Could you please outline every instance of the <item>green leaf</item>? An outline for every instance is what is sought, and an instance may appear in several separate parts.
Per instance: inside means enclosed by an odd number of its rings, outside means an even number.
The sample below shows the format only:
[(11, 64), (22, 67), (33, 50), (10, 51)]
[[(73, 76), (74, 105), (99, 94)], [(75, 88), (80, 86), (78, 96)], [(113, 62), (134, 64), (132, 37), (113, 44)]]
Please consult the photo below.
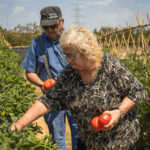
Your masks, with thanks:
[(3, 113), (2, 111), (1, 116), (5, 116), (5, 110), (3, 110)]

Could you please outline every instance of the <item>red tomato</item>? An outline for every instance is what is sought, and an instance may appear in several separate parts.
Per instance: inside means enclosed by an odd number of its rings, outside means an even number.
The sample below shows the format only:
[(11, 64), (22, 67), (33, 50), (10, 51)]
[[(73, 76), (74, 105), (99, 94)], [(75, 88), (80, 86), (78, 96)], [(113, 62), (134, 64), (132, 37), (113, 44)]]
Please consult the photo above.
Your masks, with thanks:
[(44, 84), (44, 88), (47, 90), (51, 89), (54, 85), (56, 81), (53, 79), (49, 79), (45, 81)]
[(99, 117), (94, 117), (91, 121), (91, 125), (93, 129), (98, 130), (100, 130), (104, 127), (100, 125), (99, 126), (98, 119), (99, 121)]
[(49, 83), (50, 83), (51, 87), (53, 87), (56, 81), (53, 79), (48, 79)]
[(103, 127), (109, 123), (111, 119), (111, 115), (107, 113), (103, 113), (105, 114), (100, 115), (98, 120), (99, 124)]
[(50, 84), (48, 80), (47, 79), (44, 83), (44, 89), (49, 90), (51, 86), (50, 85)]

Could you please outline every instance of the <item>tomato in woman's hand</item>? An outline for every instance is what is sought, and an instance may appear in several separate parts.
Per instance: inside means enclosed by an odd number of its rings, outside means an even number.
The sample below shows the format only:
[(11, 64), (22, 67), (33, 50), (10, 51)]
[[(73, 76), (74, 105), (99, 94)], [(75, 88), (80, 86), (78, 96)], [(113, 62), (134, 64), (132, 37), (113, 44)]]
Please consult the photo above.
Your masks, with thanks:
[(103, 127), (109, 123), (111, 119), (111, 115), (107, 113), (103, 113), (105, 114), (100, 115), (98, 121), (100, 126), (101, 125)]
[(107, 113), (105, 113), (103, 114), (98, 117), (93, 118), (91, 121), (91, 125), (93, 129), (98, 130), (103, 130), (105, 125), (106, 125), (110, 122), (111, 118), (111, 115)]
[(93, 129), (98, 130), (100, 130), (104, 127), (100, 125), (99, 126), (99, 121), (98, 123), (99, 117), (94, 117), (91, 121), (91, 125)]
[(44, 88), (47, 90), (51, 89), (54, 85), (56, 81), (53, 79), (49, 79), (45, 81), (44, 84)]

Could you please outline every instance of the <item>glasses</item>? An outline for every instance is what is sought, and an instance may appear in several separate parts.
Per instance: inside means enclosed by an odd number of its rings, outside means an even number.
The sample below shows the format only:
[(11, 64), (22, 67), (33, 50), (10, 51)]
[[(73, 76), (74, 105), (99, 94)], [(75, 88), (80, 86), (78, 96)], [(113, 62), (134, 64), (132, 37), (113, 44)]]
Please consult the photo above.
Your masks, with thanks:
[(78, 55), (66, 54), (62, 52), (59, 53), (61, 53), (63, 57), (67, 58), (67, 57), (72, 60), (76, 60), (77, 56), (81, 53), (76, 54)]
[(56, 24), (52, 26), (43, 26), (41, 27), (45, 30), (48, 30), (49, 28), (50, 27), (51, 29), (55, 29), (60, 25), (61, 21), (60, 19), (58, 25), (56, 22)]

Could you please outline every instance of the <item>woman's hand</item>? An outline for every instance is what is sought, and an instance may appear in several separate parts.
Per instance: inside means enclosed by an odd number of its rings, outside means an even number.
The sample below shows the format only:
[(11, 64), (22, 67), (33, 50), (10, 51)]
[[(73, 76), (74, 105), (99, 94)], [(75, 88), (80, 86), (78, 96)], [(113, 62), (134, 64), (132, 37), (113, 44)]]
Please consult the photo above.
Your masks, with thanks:
[(107, 113), (111, 115), (111, 121), (106, 125), (105, 125), (103, 130), (105, 131), (110, 130), (117, 124), (121, 116), (120, 112), (116, 109), (117, 110), (107, 111), (103, 112), (106, 113)]
[(21, 124), (17, 122), (13, 124), (12, 123), (10, 130), (11, 132), (15, 130), (17, 127), (19, 133), (22, 129), (23, 128)]
[[(111, 121), (105, 126), (104, 127), (103, 131), (104, 129), (104, 131), (107, 130), (111, 130), (118, 122), (121, 116), (120, 112), (118, 111), (120, 110), (115, 109), (117, 110), (107, 111), (103, 112), (106, 113), (106, 112), (110, 114), (111, 116)], [(138, 103), (131, 100), (127, 97), (125, 97), (122, 102), (120, 106), (118, 108), (122, 110), (123, 114), (125, 114), (137, 104)]]

